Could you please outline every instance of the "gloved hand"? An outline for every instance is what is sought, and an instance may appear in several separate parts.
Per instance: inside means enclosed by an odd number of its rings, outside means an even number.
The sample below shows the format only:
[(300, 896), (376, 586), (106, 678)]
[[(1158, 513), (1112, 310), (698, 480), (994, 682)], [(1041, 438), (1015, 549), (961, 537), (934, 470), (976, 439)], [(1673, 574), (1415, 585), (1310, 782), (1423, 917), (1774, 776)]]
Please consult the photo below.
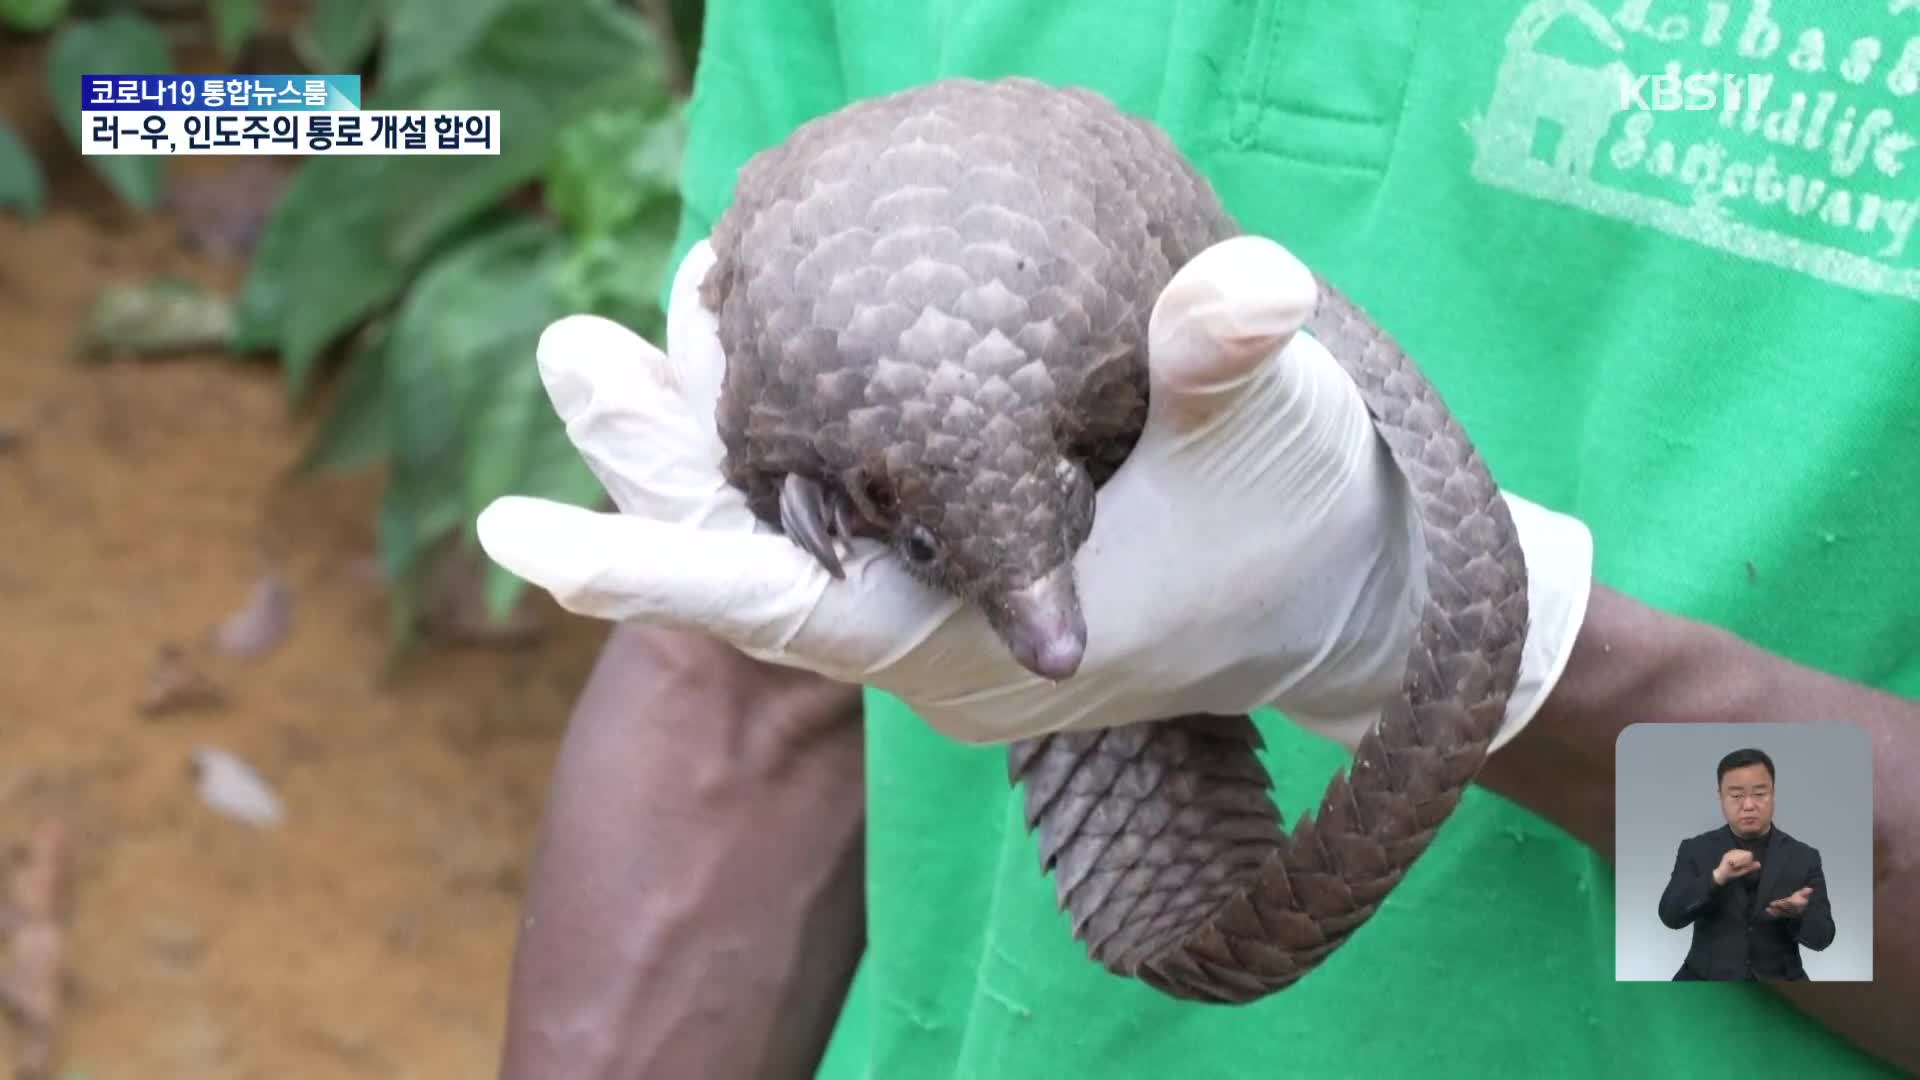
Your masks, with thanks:
[[(1238, 713), (1269, 705), (1353, 748), (1398, 686), (1424, 594), (1417, 524), (1404, 486), (1345, 371), (1301, 327), (1316, 298), (1311, 276), (1282, 246), (1246, 236), (1211, 247), (1178, 272), (1157, 302), (1150, 326), (1152, 417), (1134, 452), (1099, 494), (1092, 533), (1074, 562), (1087, 626), (1087, 650), (1076, 675), (1056, 685), (1020, 668), (977, 610), (919, 584), (878, 543), (856, 541), (837, 582), (791, 541), (752, 517), (741, 494), (723, 482), (713, 412), (726, 361), (696, 290), (713, 257), (704, 241), (682, 262), (669, 298), (667, 354), (606, 319), (576, 315), (550, 325), (537, 347), (540, 372), (570, 436), (621, 512), (609, 515), (527, 497), (503, 497), (480, 515), (479, 539), (491, 558), (582, 615), (667, 624), (717, 635), (757, 658), (891, 691), (939, 731), (966, 742), (1000, 742), (1060, 730), (1115, 725), (1191, 712)], [(1509, 496), (1529, 567), (1531, 623), (1522, 679), (1496, 747), (1525, 725), (1557, 678), (1586, 609), (1592, 542), (1583, 524)]]

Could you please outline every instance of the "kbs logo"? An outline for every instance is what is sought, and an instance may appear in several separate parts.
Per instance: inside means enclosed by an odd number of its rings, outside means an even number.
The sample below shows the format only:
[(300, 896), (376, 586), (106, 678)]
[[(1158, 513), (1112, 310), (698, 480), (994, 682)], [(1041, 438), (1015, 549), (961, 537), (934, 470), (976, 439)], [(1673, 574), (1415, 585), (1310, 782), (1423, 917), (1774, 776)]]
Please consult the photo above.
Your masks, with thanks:
[(1660, 112), (1693, 111), (1710, 111), (1723, 107), (1733, 111), (1757, 94), (1764, 95), (1773, 76), (1765, 73), (1745, 74), (1717, 72), (1698, 72), (1682, 75), (1674, 65), (1659, 75), (1636, 75), (1625, 71), (1617, 75), (1620, 109)]

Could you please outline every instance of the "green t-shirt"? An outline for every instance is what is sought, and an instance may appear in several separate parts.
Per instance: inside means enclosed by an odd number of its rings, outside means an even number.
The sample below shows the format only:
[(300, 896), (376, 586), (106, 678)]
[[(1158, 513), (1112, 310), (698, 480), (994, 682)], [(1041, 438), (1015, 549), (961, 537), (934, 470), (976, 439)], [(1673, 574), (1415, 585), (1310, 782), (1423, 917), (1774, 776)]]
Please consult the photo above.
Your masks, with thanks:
[[(943, 76), (1021, 74), (1092, 86), (1168, 128), (1248, 229), (1278, 238), (1371, 309), (1433, 377), (1508, 489), (1583, 519), (1595, 533), (1598, 578), (1651, 604), (1721, 625), (1795, 660), (1902, 693), (1920, 693), (1912, 554), (1920, 510), (1908, 471), (1920, 441), (1920, 244), (1920, 4), (1912, 0), (1502, 0), (1237, 1), (712, 0), (692, 108), (683, 250), (712, 226), (746, 157), (835, 106)], [(1765, 1067), (1818, 1078), (1882, 1075), (1875, 1065), (1759, 986), (1614, 983), (1612, 874), (1605, 860), (1540, 818), (1478, 788), (1385, 908), (1309, 979), (1277, 997), (1236, 1009), (1181, 1004), (1099, 970), (1070, 937), (1004, 774), (1004, 751), (949, 742), (884, 695), (868, 695), (869, 945), (821, 1073), (824, 1078), (1032, 1077), (1719, 1076)], [(1344, 752), (1269, 715), (1267, 760), (1289, 822), (1314, 805)], [(1732, 73), (1674, 112), (1656, 84), (1618, 80), (1620, 70), (1658, 74), (1671, 62), (1678, 74)]]

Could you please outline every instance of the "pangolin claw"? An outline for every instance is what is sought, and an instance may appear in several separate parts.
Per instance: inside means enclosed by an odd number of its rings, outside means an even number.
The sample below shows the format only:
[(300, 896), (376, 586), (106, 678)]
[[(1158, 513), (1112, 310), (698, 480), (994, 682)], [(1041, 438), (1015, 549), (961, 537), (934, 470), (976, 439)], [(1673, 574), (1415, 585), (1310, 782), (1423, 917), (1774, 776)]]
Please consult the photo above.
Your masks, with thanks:
[(835, 544), (836, 535), (844, 533), (844, 514), (831, 512), (828, 507), (829, 500), (825, 489), (819, 482), (795, 473), (788, 473), (783, 484), (780, 501), (780, 521), (783, 532), (799, 547), (811, 555), (837, 580), (845, 576)]

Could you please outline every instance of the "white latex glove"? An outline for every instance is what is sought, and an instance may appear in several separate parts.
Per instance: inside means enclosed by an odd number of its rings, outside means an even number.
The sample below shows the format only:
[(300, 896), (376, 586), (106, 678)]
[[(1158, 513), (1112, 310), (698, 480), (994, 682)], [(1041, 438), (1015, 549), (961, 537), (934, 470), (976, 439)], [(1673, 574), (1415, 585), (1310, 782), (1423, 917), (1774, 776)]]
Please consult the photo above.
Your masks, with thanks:
[[(704, 630), (761, 659), (891, 691), (937, 729), (964, 742), (1001, 742), (1057, 730), (1109, 726), (1191, 712), (1239, 713), (1270, 705), (1352, 748), (1399, 685), (1424, 592), (1419, 534), (1404, 487), (1350, 379), (1319, 343), (1298, 331), (1316, 299), (1311, 275), (1283, 248), (1269, 240), (1242, 236), (1205, 251), (1174, 276), (1151, 318), (1151, 417), (1135, 451), (1099, 494), (1092, 533), (1075, 560), (1088, 644), (1076, 675), (1053, 684), (1020, 667), (977, 610), (915, 582), (891, 553), (872, 541), (855, 542), (838, 582), (787, 538), (752, 517), (741, 494), (723, 482), (713, 413), (725, 361), (697, 288), (713, 257), (703, 241), (680, 266), (669, 300), (667, 354), (606, 319), (573, 315), (550, 326), (537, 347), (540, 372), (572, 439), (622, 512), (609, 515), (527, 497), (501, 498), (480, 515), (478, 535), (489, 556), (578, 614)], [(1583, 524), (1509, 496), (1528, 563), (1532, 625), (1521, 679), (1497, 746), (1525, 725), (1558, 677), (1586, 609), (1592, 542)]]

